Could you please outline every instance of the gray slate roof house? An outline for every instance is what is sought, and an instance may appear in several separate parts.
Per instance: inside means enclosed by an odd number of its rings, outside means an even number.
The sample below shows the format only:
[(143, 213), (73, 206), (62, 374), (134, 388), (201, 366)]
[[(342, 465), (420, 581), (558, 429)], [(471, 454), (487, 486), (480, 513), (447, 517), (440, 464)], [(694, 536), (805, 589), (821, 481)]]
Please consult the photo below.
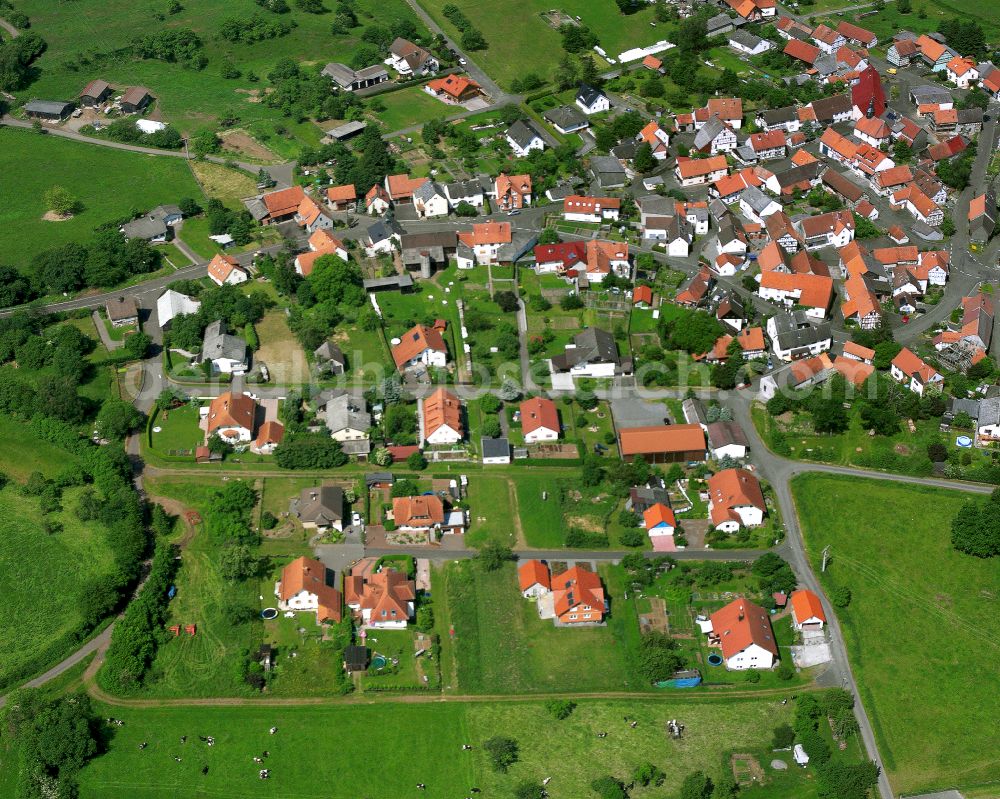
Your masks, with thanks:
[(759, 126), (768, 129), (788, 124), (798, 118), (798, 112), (795, 106), (787, 106), (781, 108), (764, 110), (759, 112), (756, 117), (756, 121)]
[(365, 400), (354, 396), (346, 392), (342, 392), (332, 397), (327, 401), (324, 412), (326, 426), (332, 434), (349, 429), (360, 431), (366, 431), (371, 427), (372, 421), (371, 415), (365, 408)]
[(814, 344), (831, 338), (831, 326), (829, 322), (813, 324), (803, 309), (790, 312), (778, 313), (772, 319), (775, 331), (774, 342), (777, 349), (794, 352)]
[(670, 494), (666, 488), (648, 484), (644, 486), (631, 487), (625, 503), (625, 509), (640, 514), (649, 508), (658, 503), (671, 507)]
[(616, 158), (608, 156), (596, 156), (591, 158), (590, 170), (602, 188), (615, 188), (624, 186), (627, 181), (627, 173)]
[(200, 360), (216, 362), (222, 360), (238, 363), (246, 363), (247, 351), (247, 343), (243, 338), (230, 334), (224, 321), (218, 320), (208, 325), (204, 334), (201, 356)]
[(139, 311), (135, 298), (130, 296), (113, 298), (107, 301), (105, 308), (108, 319), (114, 327), (118, 327), (134, 323), (138, 321)]
[(984, 242), (988, 240), (993, 233), (996, 223), (997, 211), (997, 200), (995, 190), (991, 184), (985, 192), (985, 204), (984, 213), (970, 221), (970, 237), (973, 241)]
[(140, 239), (150, 242), (165, 241), (171, 237), (171, 228), (183, 218), (178, 205), (161, 205), (152, 209), (145, 215), (132, 220), (121, 227), (121, 231), (127, 239)]
[(508, 439), (503, 437), (497, 438), (492, 438), (482, 437), (481, 441), (483, 462), (500, 462), (506, 459), (509, 463), (510, 455), (510, 445)]
[(304, 488), (298, 497), (292, 499), (289, 506), (289, 513), (305, 525), (312, 526), (322, 529), (333, 527), (338, 527), (343, 523), (344, 513), (344, 492), (340, 487), (324, 485)]
[(706, 150), (720, 133), (726, 130), (727, 124), (721, 120), (718, 116), (713, 114), (709, 119), (697, 132), (694, 139), (694, 148), (700, 151)]
[(749, 442), (744, 429), (735, 421), (719, 421), (708, 425), (707, 430), (710, 446), (714, 450), (726, 446), (737, 445), (735, 446), (749, 447)]
[(589, 126), (589, 122), (586, 116), (574, 106), (568, 105), (564, 105), (547, 111), (543, 114), (543, 118), (563, 133), (571, 133), (585, 128)]
[(573, 339), (574, 346), (555, 356), (551, 360), (553, 367), (559, 371), (567, 371), (578, 365), (588, 363), (613, 363), (617, 365), (621, 363), (614, 337), (609, 333), (601, 329), (592, 327), (577, 334)]
[(513, 141), (521, 150), (526, 150), (536, 138), (544, 142), (544, 138), (541, 133), (530, 120), (519, 119), (510, 125), (506, 132), (506, 137)]
[(691, 424), (698, 424), (707, 428), (707, 412), (703, 401), (696, 398), (690, 398), (682, 401), (682, 409), (686, 423)]
[(346, 365), (346, 359), (339, 346), (328, 340), (313, 351), (317, 371), (321, 373), (325, 373), (337, 375), (344, 373)]
[(765, 41), (760, 37), (755, 35), (745, 30), (735, 30), (729, 34), (728, 38), (730, 43), (736, 43), (749, 50), (755, 50)]

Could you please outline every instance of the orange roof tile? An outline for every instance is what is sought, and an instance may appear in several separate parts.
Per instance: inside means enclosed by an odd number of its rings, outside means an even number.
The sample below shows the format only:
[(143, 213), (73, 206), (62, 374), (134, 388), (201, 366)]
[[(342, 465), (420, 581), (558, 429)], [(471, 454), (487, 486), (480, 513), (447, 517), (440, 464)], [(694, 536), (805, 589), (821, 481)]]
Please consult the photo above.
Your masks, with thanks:
[(767, 610), (744, 598), (739, 597), (710, 616), (714, 634), (719, 638), (724, 658), (728, 659), (747, 649), (752, 643), (768, 651), (777, 659), (779, 655)]
[(540, 585), (546, 589), (551, 589), (550, 573), (547, 565), (541, 561), (536, 559), (530, 559), (522, 563), (518, 569), (519, 585), (522, 592), (536, 585)]
[(435, 431), (446, 426), (463, 436), (464, 432), (462, 421), (462, 407), (459, 398), (444, 388), (439, 386), (423, 403), (423, 433), (425, 438), (429, 438)]
[(545, 428), (560, 433), (558, 410), (554, 402), (550, 399), (542, 397), (536, 397), (522, 402), (519, 407), (522, 431), (525, 435), (541, 428)]
[(790, 600), (794, 617), (799, 624), (816, 617), (825, 624), (826, 616), (818, 596), (813, 592), (807, 589), (800, 589), (792, 592)]
[(676, 529), (676, 519), (673, 510), (664, 504), (657, 502), (645, 510), (643, 514), (644, 523), (647, 530), (655, 528), (658, 525), (665, 525)]
[(397, 367), (402, 367), (425, 350), (430, 349), (441, 352), (446, 352), (445, 344), (440, 332), (424, 325), (418, 324), (403, 335), (399, 343), (392, 348), (392, 355)]
[(619, 431), (622, 456), (629, 457), (640, 454), (675, 453), (700, 453), (705, 451), (705, 436), (700, 424), (678, 424), (645, 427), (625, 428)]

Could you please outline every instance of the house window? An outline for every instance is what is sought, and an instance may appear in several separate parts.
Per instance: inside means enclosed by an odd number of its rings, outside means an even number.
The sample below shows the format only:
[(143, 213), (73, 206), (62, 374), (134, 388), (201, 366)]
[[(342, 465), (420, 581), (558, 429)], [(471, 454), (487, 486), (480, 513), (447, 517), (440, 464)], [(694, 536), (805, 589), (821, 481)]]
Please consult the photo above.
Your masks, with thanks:
[(570, 621), (578, 619), (577, 618), (577, 614), (571, 614), (569, 617)]

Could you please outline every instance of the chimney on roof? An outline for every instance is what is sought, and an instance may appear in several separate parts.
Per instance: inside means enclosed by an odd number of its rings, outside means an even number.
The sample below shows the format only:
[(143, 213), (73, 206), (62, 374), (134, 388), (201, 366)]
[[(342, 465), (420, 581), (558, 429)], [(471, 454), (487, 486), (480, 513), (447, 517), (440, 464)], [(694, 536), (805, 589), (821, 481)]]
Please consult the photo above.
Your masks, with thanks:
[(745, 607), (741, 604), (739, 607), (739, 611), (738, 618), (739, 621), (743, 621), (745, 617), (744, 608)]

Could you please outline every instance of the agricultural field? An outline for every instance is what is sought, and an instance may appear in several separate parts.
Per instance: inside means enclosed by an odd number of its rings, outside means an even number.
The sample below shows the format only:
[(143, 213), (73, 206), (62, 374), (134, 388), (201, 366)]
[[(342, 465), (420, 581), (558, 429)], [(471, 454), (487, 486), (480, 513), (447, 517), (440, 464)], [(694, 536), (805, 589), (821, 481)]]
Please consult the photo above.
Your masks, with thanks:
[[(722, 754), (732, 748), (743, 751), (766, 745), (772, 727), (791, 719), (791, 707), (771, 700), (694, 704), (672, 695), (670, 703), (582, 700), (568, 720), (556, 721), (540, 702), (389, 704), (252, 708), (248, 707), (97, 708), (102, 715), (113, 715), (125, 722), (112, 739), (107, 754), (91, 762), (81, 774), (81, 799), (108, 799), (126, 794), (139, 799), (185, 795), (260, 797), (286, 796), (349, 799), (367, 795), (410, 796), (417, 781), (426, 784), (426, 799), (442, 799), (461, 795), (474, 785), (487, 796), (509, 796), (518, 781), (553, 777), (547, 788), (552, 799), (577, 799), (588, 794), (591, 780), (609, 773), (627, 779), (637, 764), (650, 761), (667, 771), (667, 781), (661, 789), (636, 789), (631, 796), (648, 799), (676, 792), (685, 774), (700, 768), (713, 775), (721, 772)], [(506, 775), (491, 771), (480, 744), (498, 733), (517, 738), (521, 758)], [(249, 755), (267, 749), (271, 780), (260, 781)], [(664, 730), (667, 720), (678, 717), (687, 726), (682, 741), (669, 740)], [(188, 752), (179, 764), (172, 760), (180, 736), (189, 735)], [(393, 768), (357, 768), (357, 763), (390, 761)], [(210, 749), (197, 742), (197, 734), (215, 736), (216, 744)], [(624, 714), (639, 721), (634, 731), (621, 723)], [(597, 739), (596, 731), (610, 730), (607, 738)], [(473, 743), (473, 751), (461, 752), (463, 743)], [(267, 735), (270, 726), (278, 726), (277, 735)], [(150, 743), (145, 751), (137, 748), (144, 739)], [(316, 729), (336, 732), (317, 736)]]
[[(18, 202), (4, 203), (0, 211), (0, 257), (5, 262), (27, 270), (29, 258), (44, 250), (71, 242), (87, 242), (95, 227), (162, 203), (174, 203), (185, 197), (202, 198), (202, 193), (183, 159), (144, 155), (70, 141), (14, 128), (1, 128), (0, 133), (0, 170), (4, 175), (5, 190), (18, 198)], [(67, 221), (45, 221), (44, 193), (56, 185), (64, 187), (83, 204), (83, 211)]]
[[(454, 644), (459, 690), (463, 693), (503, 693), (522, 694), (569, 691), (579, 692), (636, 689), (630, 682), (622, 648), (616, 644), (610, 627), (593, 627), (577, 629), (556, 628), (550, 620), (539, 620), (535, 603), (520, 596), (514, 563), (493, 572), (485, 572), (468, 561), (448, 567), (445, 579), (450, 618), (456, 632)], [(578, 668), (582, 662), (588, 663), (586, 670)]]
[[(82, 488), (66, 489), (63, 493), (61, 511), (47, 516), (42, 513), (38, 498), (21, 495), (17, 485), (12, 483), (0, 490), (0, 594), (5, 621), (0, 631), (0, 646), (5, 653), (0, 663), (0, 688), (13, 678), (22, 676), (21, 669), (41, 670), (73, 648), (74, 634), (85, 621), (80, 605), (85, 591), (94, 590), (94, 583), (111, 574), (114, 568), (113, 556), (101, 527), (97, 523), (79, 521), (75, 511)], [(48, 475), (58, 471), (73, 457), (26, 434), (23, 426), (4, 421), (0, 434), (11, 432), (5, 429), (8, 424), (17, 427), (17, 435), (5, 439), (4, 453), (3, 471), (20, 476), (21, 470), (39, 466)], [(62, 530), (51, 534), (43, 531), (44, 518), (50, 518), (62, 525)], [(59, 574), (57, 591), (52, 589), (51, 575)]]
[(959, 491), (815, 474), (796, 477), (793, 488), (808, 553), (818, 574), (822, 548), (832, 547), (831, 565), (821, 578), (827, 588), (844, 585), (853, 593), (849, 607), (838, 612), (857, 681), (877, 735), (880, 755), (895, 792), (910, 793), (982, 784), (996, 779), (995, 754), (1000, 741), (996, 724), (997, 702), (995, 683), (978, 664), (995, 660), (1000, 641), (993, 630), (974, 621), (984, 615), (996, 614), (1000, 575), (994, 562), (958, 553), (950, 545), (950, 522), (969, 496)]
[[(288, 35), (251, 44), (230, 43), (217, 35), (223, 21), (233, 16), (247, 18), (258, 12), (271, 20), (278, 18), (248, 0), (191, 0), (169, 18), (169, 27), (193, 30), (203, 41), (209, 64), (201, 71), (178, 64), (155, 60), (135, 61), (91, 55), (96, 51), (104, 53), (127, 45), (138, 33), (163, 26), (164, 5), (156, 0), (141, 0), (138, 4), (120, 0), (80, 0), (70, 13), (43, 0), (27, 0), (17, 7), (32, 19), (32, 29), (48, 42), (48, 50), (39, 60), (40, 78), (24, 93), (26, 97), (75, 97), (92, 78), (101, 77), (116, 86), (146, 85), (157, 98), (156, 113), (186, 134), (214, 125), (223, 112), (231, 112), (267, 146), (280, 152), (288, 134), (300, 143), (315, 145), (323, 132), (312, 123), (298, 124), (260, 101), (266, 76), (280, 59), (289, 58), (307, 68), (319, 69), (328, 61), (350, 62), (366, 26), (405, 18), (414, 21), (420, 31), (423, 27), (405, 0), (358, 0), (353, 5), (360, 25), (346, 35), (330, 35), (335, 3), (325, 4), (324, 14), (309, 14), (296, 8), (280, 18), (296, 25)], [(244, 73), (237, 79), (222, 78), (223, 67), (230, 61)], [(246, 78), (252, 72), (261, 79), (255, 83)], [(89, 64), (79, 58), (87, 53)]]
[(239, 169), (203, 160), (191, 160), (189, 165), (207, 197), (218, 199), (230, 207), (242, 209), (241, 200), (257, 194), (257, 184), (256, 177)]
[[(654, 18), (652, 8), (645, 8), (632, 15), (622, 16), (613, 0), (565, 0), (555, 6), (546, 0), (517, 0), (505, 6), (504, 14), (497, 14), (493, 5), (472, 0), (456, 0), (455, 4), (484, 35), (489, 48), (471, 54), (472, 58), (503, 87), (509, 88), (512, 81), (528, 72), (535, 72), (547, 79), (558, 64), (562, 52), (560, 34), (541, 14), (554, 8), (578, 18), (599, 36), (600, 44), (612, 58), (628, 48), (650, 45), (661, 39), (671, 39), (674, 27), (667, 23), (650, 26)], [(459, 33), (441, 13), (448, 0), (428, 0), (424, 5), (451, 36)]]

